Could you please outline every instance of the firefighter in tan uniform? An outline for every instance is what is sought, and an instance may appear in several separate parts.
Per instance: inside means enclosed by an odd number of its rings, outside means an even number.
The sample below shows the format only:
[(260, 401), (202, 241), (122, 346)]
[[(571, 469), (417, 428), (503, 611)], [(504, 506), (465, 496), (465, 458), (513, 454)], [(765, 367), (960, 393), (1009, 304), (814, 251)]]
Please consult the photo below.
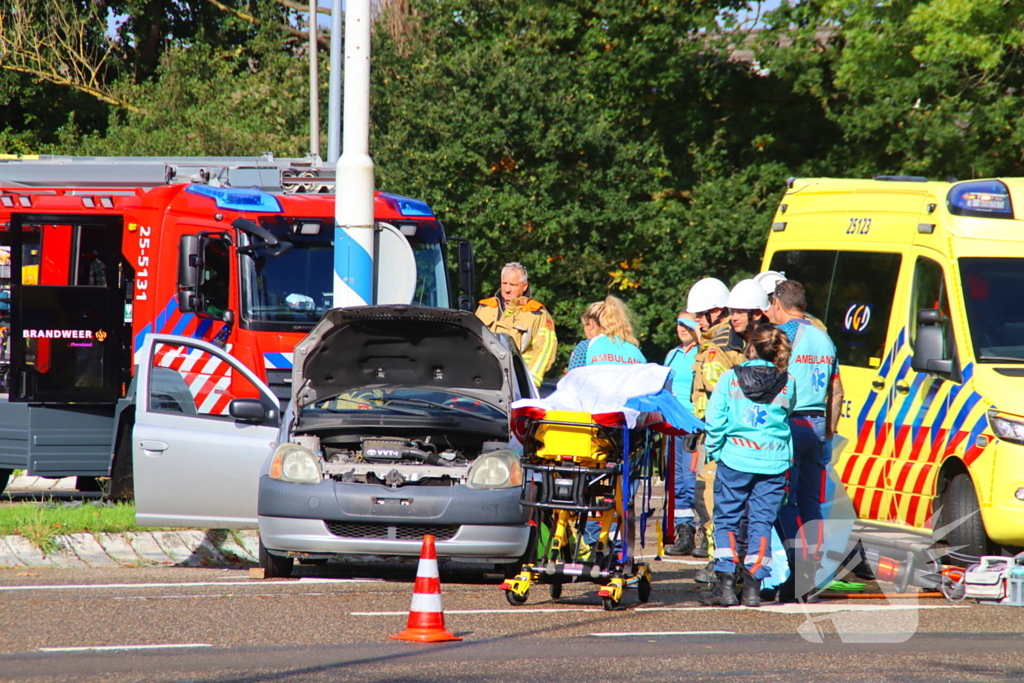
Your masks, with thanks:
[[(728, 369), (745, 361), (743, 350), (745, 343), (742, 338), (734, 332), (730, 323), (726, 306), (730, 290), (717, 278), (704, 278), (692, 286), (687, 298), (687, 311), (695, 316), (700, 326), (701, 334), (698, 353), (693, 364), (694, 374), (691, 397), (694, 407), (694, 414), (699, 418), (704, 418), (708, 400), (720, 376)], [(707, 462), (698, 472), (695, 499), (702, 526), (699, 543), (692, 553), (693, 557), (709, 557), (711, 549), (714, 477), (716, 462)], [(713, 569), (705, 568), (698, 572), (698, 580), (703, 578), (708, 582), (714, 577)]]
[(539, 387), (545, 374), (554, 363), (557, 341), (552, 317), (541, 303), (528, 296), (529, 285), (527, 271), (521, 264), (513, 262), (505, 265), (502, 270), (500, 289), (496, 296), (481, 300), (475, 314), (492, 332), (510, 335), (523, 357), (535, 384)]

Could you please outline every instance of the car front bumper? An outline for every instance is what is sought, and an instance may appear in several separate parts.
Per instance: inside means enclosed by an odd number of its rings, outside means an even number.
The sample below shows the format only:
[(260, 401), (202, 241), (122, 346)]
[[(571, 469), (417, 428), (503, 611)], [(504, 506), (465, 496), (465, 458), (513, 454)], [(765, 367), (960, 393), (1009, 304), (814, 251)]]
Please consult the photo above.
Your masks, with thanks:
[(471, 489), (464, 486), (409, 486), (395, 489), (370, 484), (342, 483), (327, 479), (316, 485), (284, 482), (264, 476), (260, 480), (258, 510), (260, 536), (265, 547), (272, 551), (315, 554), (361, 554), (419, 556), (422, 545), (422, 536), (427, 533), (435, 535), (437, 555), (447, 557), (470, 558), (518, 558), (525, 552), (530, 536), (527, 512), (519, 502), (521, 488), (487, 490)]

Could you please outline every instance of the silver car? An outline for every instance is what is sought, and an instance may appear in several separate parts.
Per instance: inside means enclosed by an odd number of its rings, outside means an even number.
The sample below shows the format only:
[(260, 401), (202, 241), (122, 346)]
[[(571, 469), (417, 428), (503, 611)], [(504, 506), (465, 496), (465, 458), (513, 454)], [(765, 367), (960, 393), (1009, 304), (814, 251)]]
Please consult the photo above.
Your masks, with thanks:
[[(378, 306), (330, 310), (294, 351), (291, 399), (281, 414), (271, 391), (231, 355), (213, 346), (187, 338), (152, 334), (141, 351), (134, 447), (137, 522), (141, 525), (234, 528), (258, 525), (261, 541), (260, 562), (270, 576), (288, 576), (295, 560), (316, 563), (338, 554), (419, 555), (423, 534), (434, 534), (439, 556), (512, 563), (524, 554), (531, 534), (520, 499), (522, 472), (507, 420), (513, 400), (537, 395), (523, 360), (503, 336), (492, 335), (472, 313), (407, 306)], [(195, 404), (178, 406), (185, 387)], [(176, 370), (181, 385), (176, 391), (168, 370)]]

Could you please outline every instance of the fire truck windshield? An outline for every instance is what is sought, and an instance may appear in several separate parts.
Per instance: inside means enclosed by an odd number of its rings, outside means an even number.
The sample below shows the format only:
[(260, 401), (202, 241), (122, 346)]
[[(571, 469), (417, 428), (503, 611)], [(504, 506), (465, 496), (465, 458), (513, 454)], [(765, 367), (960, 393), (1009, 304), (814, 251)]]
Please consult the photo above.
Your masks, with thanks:
[[(333, 234), (333, 221), (325, 221), (319, 234), (298, 234), (290, 228), (282, 229), (270, 223), (264, 223), (280, 240), (291, 242), (294, 247), (279, 256), (268, 255), (264, 249), (258, 249), (239, 258), (243, 297), (242, 318), (253, 323), (284, 323), (289, 330), (299, 325), (312, 327), (333, 303), (334, 252), (332, 241), (323, 238)], [(443, 250), (439, 241), (424, 241), (417, 235), (408, 238), (413, 249), (417, 267), (417, 276), (413, 304), (436, 307), (449, 307), (449, 299)]]

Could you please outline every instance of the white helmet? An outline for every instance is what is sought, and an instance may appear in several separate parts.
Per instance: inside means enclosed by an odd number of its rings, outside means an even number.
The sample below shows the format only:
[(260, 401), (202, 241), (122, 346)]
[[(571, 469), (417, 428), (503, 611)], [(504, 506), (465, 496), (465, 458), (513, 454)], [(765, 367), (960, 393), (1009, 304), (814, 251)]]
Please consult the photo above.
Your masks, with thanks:
[(761, 285), (755, 279), (746, 279), (737, 283), (729, 294), (726, 305), (730, 310), (757, 310), (764, 311), (769, 308), (768, 296)]
[(716, 278), (704, 278), (693, 285), (688, 293), (686, 311), (692, 314), (697, 314), (717, 308), (725, 308), (729, 295), (729, 291), (725, 284)]
[(785, 274), (781, 272), (768, 270), (760, 273), (753, 278), (764, 290), (767, 295), (773, 295), (779, 282), (786, 280)]

